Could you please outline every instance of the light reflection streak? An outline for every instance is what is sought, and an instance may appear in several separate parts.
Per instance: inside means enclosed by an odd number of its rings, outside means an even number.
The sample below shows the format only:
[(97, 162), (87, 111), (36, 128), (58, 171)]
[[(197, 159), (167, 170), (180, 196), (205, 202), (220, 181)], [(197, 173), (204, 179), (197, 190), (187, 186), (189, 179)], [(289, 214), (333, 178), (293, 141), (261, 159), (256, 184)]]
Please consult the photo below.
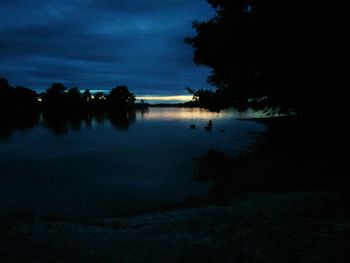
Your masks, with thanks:
[(261, 111), (248, 111), (244, 113), (240, 113), (232, 109), (223, 110), (219, 112), (211, 112), (204, 109), (196, 108), (181, 108), (177, 107), (171, 108), (165, 107), (167, 108), (151, 108), (146, 112), (142, 113), (137, 113), (139, 118), (146, 120), (161, 120), (168, 121), (179, 120), (177, 121), (186, 120), (207, 120), (228, 119), (251, 118), (261, 118), (266, 117), (265, 113)]

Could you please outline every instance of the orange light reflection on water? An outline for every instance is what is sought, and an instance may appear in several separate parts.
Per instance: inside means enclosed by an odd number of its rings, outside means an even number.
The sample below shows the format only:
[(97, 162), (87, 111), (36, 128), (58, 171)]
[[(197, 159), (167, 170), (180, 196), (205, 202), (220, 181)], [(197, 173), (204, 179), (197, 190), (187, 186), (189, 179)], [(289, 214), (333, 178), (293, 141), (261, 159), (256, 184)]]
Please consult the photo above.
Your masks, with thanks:
[(235, 110), (231, 109), (223, 110), (219, 112), (211, 112), (204, 109), (196, 108), (187, 108), (173, 107), (175, 108), (167, 107), (161, 108), (155, 107), (151, 107), (145, 112), (137, 112), (139, 118), (146, 120), (204, 120), (227, 119), (250, 118), (261, 118), (266, 117), (265, 113), (261, 111), (249, 111), (244, 113), (240, 113)]
[(185, 120), (212, 119), (216, 119), (225, 117), (232, 116), (232, 112), (224, 111), (219, 112), (221, 113), (214, 112), (210, 112), (202, 109), (196, 108), (150, 108), (149, 111), (143, 114), (142, 118), (146, 120)]

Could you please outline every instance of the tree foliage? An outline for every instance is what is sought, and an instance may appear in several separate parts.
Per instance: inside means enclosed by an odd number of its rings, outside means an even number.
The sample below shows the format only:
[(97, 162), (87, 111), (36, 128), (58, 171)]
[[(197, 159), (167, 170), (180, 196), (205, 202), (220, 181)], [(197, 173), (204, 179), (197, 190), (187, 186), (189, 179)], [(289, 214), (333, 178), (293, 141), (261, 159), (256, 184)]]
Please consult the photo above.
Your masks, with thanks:
[(68, 89), (61, 83), (53, 83), (50, 88), (38, 95), (36, 92), (28, 88), (20, 87), (13, 88), (5, 78), (0, 78), (0, 111), (10, 111), (37, 110), (41, 110), (60, 113), (79, 113), (83, 111), (94, 111), (103, 112), (116, 110), (126, 112), (124, 111), (129, 110), (134, 106), (135, 98), (134, 94), (128, 90), (127, 86), (124, 85), (118, 86), (110, 91), (108, 95), (101, 92), (97, 92), (93, 94), (87, 89), (83, 93), (76, 87)]
[(210, 90), (202, 89), (195, 90), (188, 87), (184, 89), (190, 94), (193, 95), (192, 100), (192, 102), (193, 106), (197, 106), (205, 108), (212, 110), (214, 110), (218, 109), (218, 104), (221, 103), (217, 100), (219, 99), (216, 93)]
[(133, 93), (131, 93), (125, 85), (120, 85), (122, 86), (117, 86), (116, 88), (112, 89), (107, 97), (107, 99), (110, 104), (110, 106), (120, 108), (125, 108), (129, 107), (133, 105), (135, 101), (135, 97)]
[(342, 111), (345, 106), (345, 83), (347, 79), (349, 48), (349, 32), (348, 28), (349, 8), (345, 5), (340, 5), (328, 2), (260, 0), (207, 0), (216, 10), (216, 16), (204, 22), (194, 22), (193, 26), (197, 34), (193, 37), (184, 40), (194, 47), (194, 60), (196, 64), (212, 67), (212, 73), (207, 80), (217, 88), (217, 93), (223, 99), (223, 103), (234, 105), (248, 105), (248, 101), (255, 101), (261, 106), (279, 107), (283, 111), (293, 110), (299, 113), (308, 114), (316, 112), (333, 110)]
[(12, 111), (27, 110), (34, 110), (38, 107), (37, 94), (36, 92), (30, 89), (24, 87), (18, 86), (15, 88), (11, 86), (5, 78), (0, 78), (0, 110)]

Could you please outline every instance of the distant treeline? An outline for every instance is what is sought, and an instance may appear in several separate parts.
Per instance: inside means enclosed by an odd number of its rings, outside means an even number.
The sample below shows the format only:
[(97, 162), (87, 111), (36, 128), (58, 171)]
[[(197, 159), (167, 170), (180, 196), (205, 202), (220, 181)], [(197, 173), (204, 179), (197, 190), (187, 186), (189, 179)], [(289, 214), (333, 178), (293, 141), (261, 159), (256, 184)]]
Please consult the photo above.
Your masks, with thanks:
[(134, 108), (142, 108), (150, 106), (159, 107), (201, 107), (213, 110), (223, 108), (223, 104), (214, 91), (200, 89), (198, 90), (186, 89), (193, 97), (191, 101), (173, 104), (166, 103), (150, 105), (141, 100), (141, 103), (135, 103), (135, 97), (133, 93), (129, 91), (128, 87), (124, 85), (117, 86), (111, 90), (108, 94), (101, 92), (91, 93), (88, 89), (82, 92), (76, 87), (68, 89), (62, 83), (54, 83), (44, 92), (38, 93), (31, 89), (19, 86), (13, 87), (9, 84), (8, 80), (4, 78), (0, 78), (0, 111), (13, 112), (19, 112), (29, 110), (39, 110), (61, 112), (67, 112), (88, 111), (92, 112), (97, 111), (126, 110)]
[(39, 94), (31, 89), (19, 86), (13, 87), (9, 84), (8, 80), (4, 78), (0, 78), (0, 111), (15, 112), (33, 110), (39, 110), (63, 112), (68, 111), (79, 111), (88, 110), (92, 111), (99, 110), (127, 110), (133, 108), (135, 101), (135, 97), (133, 93), (129, 91), (128, 87), (124, 85), (118, 86), (114, 88), (107, 94), (100, 92), (93, 94), (88, 90), (85, 90), (82, 94), (78, 88), (67, 89), (62, 83), (54, 83), (44, 92)]

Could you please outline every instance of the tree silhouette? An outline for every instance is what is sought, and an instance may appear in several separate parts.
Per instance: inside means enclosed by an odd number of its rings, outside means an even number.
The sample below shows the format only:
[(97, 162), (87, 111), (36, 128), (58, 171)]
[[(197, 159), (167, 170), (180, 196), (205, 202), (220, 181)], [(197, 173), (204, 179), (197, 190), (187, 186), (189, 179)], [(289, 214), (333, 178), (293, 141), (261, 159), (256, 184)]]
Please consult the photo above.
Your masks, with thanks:
[[(44, 92), (38, 95), (35, 91), (22, 87), (13, 88), (5, 78), (0, 78), (0, 113), (17, 118), (20, 116), (26, 116), (27, 112), (32, 111), (36, 114), (42, 112), (48, 127), (53, 127), (53, 130), (57, 130), (57, 134), (63, 134), (68, 129), (64, 128), (70, 126), (72, 129), (79, 130), (80, 124), (77, 120), (86, 119), (87, 123), (91, 123), (93, 115), (97, 121), (103, 121), (108, 114), (110, 118), (118, 127), (118, 122), (126, 128), (133, 119), (134, 114), (132, 110), (134, 108), (135, 96), (128, 89), (125, 85), (114, 87), (107, 96), (102, 92), (98, 92), (92, 95), (89, 90), (85, 90), (82, 95), (77, 86), (68, 90), (62, 83), (54, 83)], [(65, 125), (68, 119), (69, 125)]]
[(201, 89), (195, 90), (188, 87), (184, 89), (187, 90), (189, 94), (193, 95), (192, 100), (194, 106), (197, 106), (206, 108), (212, 110), (214, 110), (220, 107), (219, 102), (219, 98), (216, 93), (210, 90)]
[(135, 101), (135, 97), (133, 93), (131, 93), (125, 85), (121, 85), (123, 86), (118, 86), (110, 91), (109, 95), (107, 97), (108, 102), (111, 107), (122, 108), (127, 108), (131, 107), (134, 103)]
[(10, 86), (6, 78), (0, 78), (0, 109), (2, 109), (3, 110), (9, 108), (7, 107), (12, 107), (15, 92), (14, 88)]
[(75, 87), (73, 88), (68, 90), (67, 94), (66, 92), (67, 102), (67, 107), (69, 107), (71, 109), (82, 109), (82, 105), (83, 101), (82, 99), (82, 95), (79, 89)]
[(66, 98), (65, 93), (67, 89), (63, 84), (59, 83), (53, 83), (51, 87), (44, 92), (43, 97), (43, 103), (47, 108), (52, 109), (57, 109), (64, 110), (66, 107), (66, 102), (67, 102)]
[(0, 110), (13, 111), (32, 110), (36, 110), (38, 106), (37, 96), (36, 92), (30, 89), (19, 86), (15, 88), (9, 85), (8, 81), (4, 78), (0, 78)]
[[(216, 9), (216, 17), (204, 22), (195, 22), (193, 26), (198, 34), (193, 37), (184, 40), (193, 46), (195, 63), (212, 67), (212, 74), (207, 80), (217, 88), (217, 92), (225, 103), (241, 106), (248, 106), (252, 100), (261, 106), (279, 107), (283, 111), (293, 110), (302, 114), (312, 114), (339, 113), (343, 111), (346, 105), (345, 86), (342, 82), (347, 82), (347, 68), (349, 40), (347, 27), (349, 15), (349, 7), (323, 2), (282, 1), (272, 0), (268, 1), (248, 0), (231, 1), (227, 0), (207, 0)], [(328, 88), (322, 89), (323, 85)]]
[(90, 89), (89, 91), (88, 89), (84, 91), (82, 95), (82, 99), (84, 103), (89, 103), (87, 102), (91, 101), (92, 97), (92, 95), (90, 91)]
[(14, 103), (15, 103), (17, 109), (23, 109), (30, 110), (37, 109), (38, 105), (38, 101), (37, 98), (38, 94), (34, 91), (25, 87), (17, 86), (15, 89)]

